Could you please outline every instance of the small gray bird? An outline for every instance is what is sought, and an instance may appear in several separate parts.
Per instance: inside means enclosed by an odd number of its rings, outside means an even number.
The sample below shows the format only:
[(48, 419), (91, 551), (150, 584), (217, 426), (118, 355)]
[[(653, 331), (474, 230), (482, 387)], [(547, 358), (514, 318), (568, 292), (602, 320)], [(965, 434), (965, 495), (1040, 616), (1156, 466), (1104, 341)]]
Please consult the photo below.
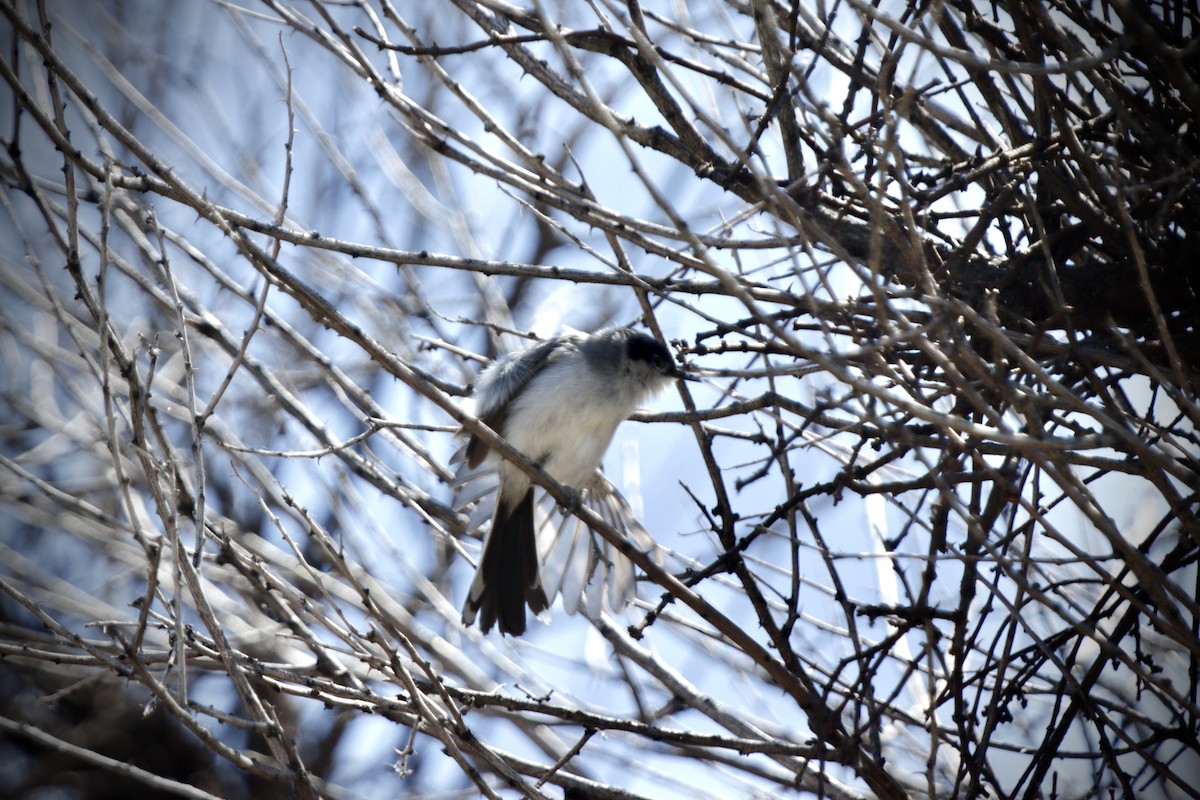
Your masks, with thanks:
[[(477, 416), (566, 487), (583, 488), (599, 466), (617, 428), (642, 402), (677, 378), (686, 377), (675, 365), (667, 349), (651, 336), (626, 328), (608, 328), (589, 335), (572, 334), (554, 338), (504, 357), (481, 373), (474, 389)], [(548, 609), (550, 601), (543, 587), (534, 528), (534, 488), (529, 478), (516, 466), (504, 460), (498, 464), (499, 488), (492, 522), (462, 614), (463, 624), (470, 625), (478, 618), (485, 634), (498, 622), (500, 632), (519, 636), (526, 631), (526, 606), (536, 614)], [(478, 467), (490, 453), (487, 445), (472, 435), (465, 450), (468, 467)]]

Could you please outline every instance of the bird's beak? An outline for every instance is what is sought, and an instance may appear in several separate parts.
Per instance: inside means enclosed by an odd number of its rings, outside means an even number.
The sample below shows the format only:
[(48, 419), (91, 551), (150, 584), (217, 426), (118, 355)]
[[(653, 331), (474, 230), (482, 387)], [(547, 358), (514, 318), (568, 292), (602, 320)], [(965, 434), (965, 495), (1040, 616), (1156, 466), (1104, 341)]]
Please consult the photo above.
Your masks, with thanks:
[(700, 381), (699, 377), (685, 371), (676, 365), (672, 364), (672, 368), (668, 375), (673, 378), (687, 381), (696, 382)]

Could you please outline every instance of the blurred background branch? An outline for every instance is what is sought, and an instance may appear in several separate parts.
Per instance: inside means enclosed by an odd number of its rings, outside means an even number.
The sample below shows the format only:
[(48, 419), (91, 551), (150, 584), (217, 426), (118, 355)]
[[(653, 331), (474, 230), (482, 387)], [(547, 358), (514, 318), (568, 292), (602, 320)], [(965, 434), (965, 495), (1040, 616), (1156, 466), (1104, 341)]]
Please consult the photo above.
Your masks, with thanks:
[[(1185, 3), (889, 4), (706, 0), (688, 3), (333, 2), (187, 3), (0, 0), (0, 82), (0, 409), (0, 785), (13, 797), (54, 789), (74, 796), (537, 797), (1194, 797), (1200, 794), (1199, 416), (1200, 63), (1194, 6)], [(532, 338), (634, 322), (660, 333), (704, 380), (659, 399), (620, 430), (605, 467), (655, 539), (664, 572), (641, 576), (637, 603), (621, 617), (555, 610), (523, 638), (484, 637), (458, 619), (480, 544), (451, 500), (457, 407), (484, 363)]]

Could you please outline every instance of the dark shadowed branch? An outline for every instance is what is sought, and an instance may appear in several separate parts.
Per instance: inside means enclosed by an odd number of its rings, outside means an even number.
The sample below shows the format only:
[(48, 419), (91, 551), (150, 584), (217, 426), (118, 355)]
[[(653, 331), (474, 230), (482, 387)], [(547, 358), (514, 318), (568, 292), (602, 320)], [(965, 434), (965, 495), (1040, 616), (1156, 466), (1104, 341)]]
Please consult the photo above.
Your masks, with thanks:
[[(0, 285), (0, 505), (0, 754), (24, 793), (69, 785), (79, 796), (154, 791), (198, 797), (462, 795), (549, 797), (1197, 797), (1200, 771), (1200, 519), (1200, 297), (1200, 65), (1194, 7), (1181, 3), (912, 4), (741, 2), (559, 4), (338, 2), (181, 5), (3, 1)], [(657, 542), (650, 553), (583, 508), (595, 536), (639, 564), (638, 601), (624, 613), (559, 607), (520, 640), (481, 635), (458, 616), (480, 545), (452, 498), (456, 427), (484, 432), (462, 404), (481, 365), (507, 349), (561, 329), (637, 323), (661, 335), (701, 381), (681, 385), (623, 426), (604, 467)], [(545, 484), (536, 463), (492, 440)]]

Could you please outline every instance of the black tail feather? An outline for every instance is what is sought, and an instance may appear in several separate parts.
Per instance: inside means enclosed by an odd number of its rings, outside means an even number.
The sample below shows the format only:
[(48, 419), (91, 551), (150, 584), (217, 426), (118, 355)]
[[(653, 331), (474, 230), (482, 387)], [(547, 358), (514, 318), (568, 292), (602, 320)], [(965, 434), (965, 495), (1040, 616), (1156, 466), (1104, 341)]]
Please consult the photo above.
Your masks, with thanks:
[(482, 631), (486, 633), (498, 622), (501, 633), (518, 636), (526, 631), (526, 606), (536, 614), (545, 610), (549, 604), (541, 585), (534, 527), (533, 489), (530, 488), (519, 503), (509, 509), (499, 506), (478, 567), (479, 573), (464, 610), (464, 620), (475, 617), (471, 610), (477, 610)]

